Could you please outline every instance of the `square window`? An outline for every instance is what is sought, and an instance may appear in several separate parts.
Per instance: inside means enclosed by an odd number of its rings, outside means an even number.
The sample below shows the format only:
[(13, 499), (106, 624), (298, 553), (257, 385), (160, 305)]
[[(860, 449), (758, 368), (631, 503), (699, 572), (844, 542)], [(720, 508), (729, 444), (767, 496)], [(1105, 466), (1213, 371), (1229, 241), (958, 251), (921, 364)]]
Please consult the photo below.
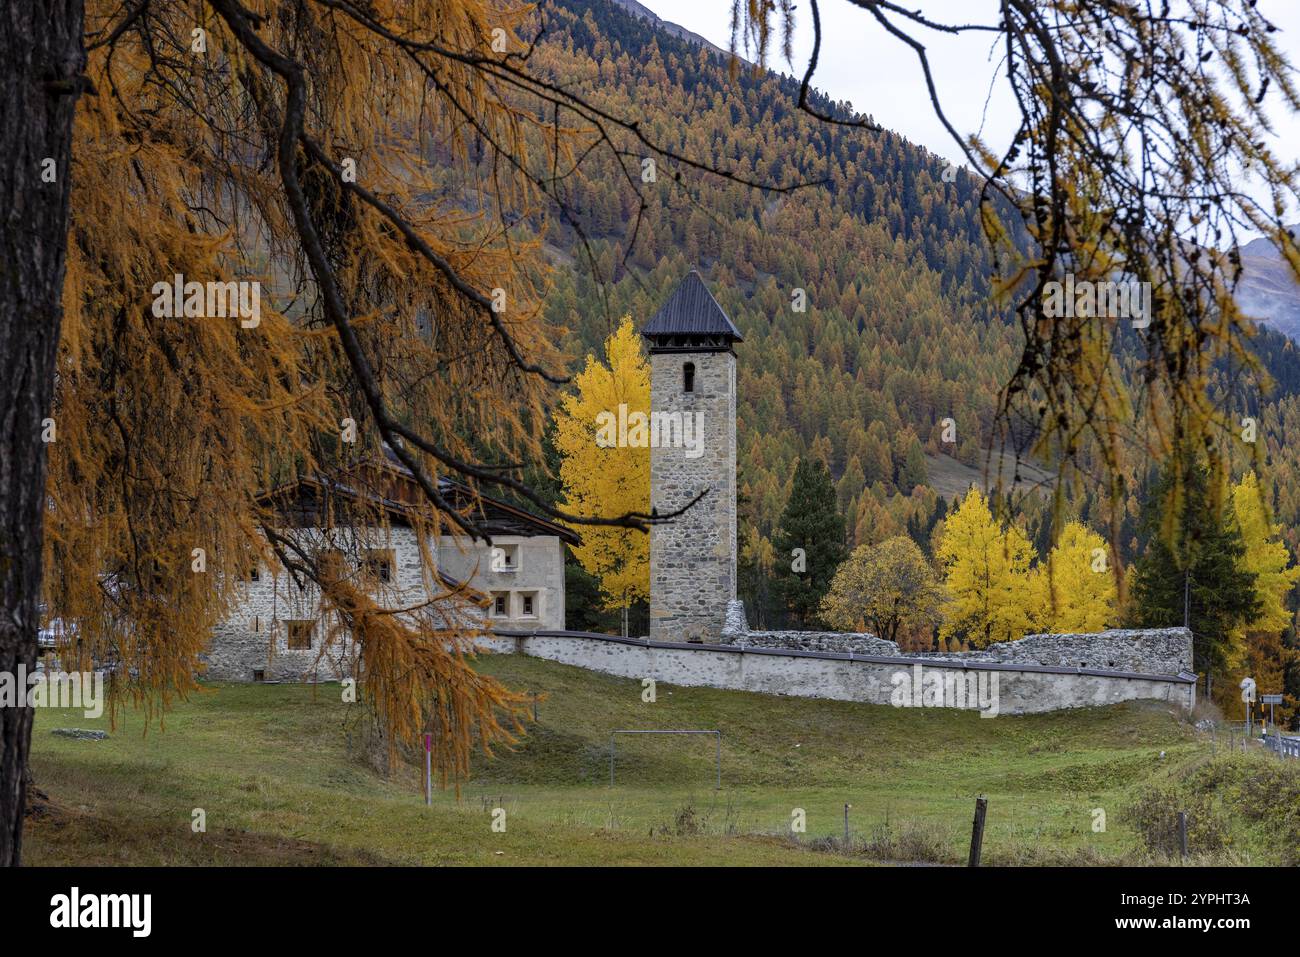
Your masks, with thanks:
[(314, 620), (295, 620), (286, 622), (287, 646), (289, 650), (311, 650), (315, 624)]
[(517, 544), (493, 546), (490, 551), (490, 570), (495, 573), (502, 572), (514, 572), (518, 570), (519, 548)]
[(395, 559), (393, 549), (367, 549), (362, 560), (362, 569), (366, 576), (372, 580), (385, 583), (391, 582), (395, 577), (394, 573)]
[(317, 564), (321, 573), (331, 578), (341, 579), (347, 576), (347, 558), (341, 550), (334, 548), (323, 548), (316, 551)]

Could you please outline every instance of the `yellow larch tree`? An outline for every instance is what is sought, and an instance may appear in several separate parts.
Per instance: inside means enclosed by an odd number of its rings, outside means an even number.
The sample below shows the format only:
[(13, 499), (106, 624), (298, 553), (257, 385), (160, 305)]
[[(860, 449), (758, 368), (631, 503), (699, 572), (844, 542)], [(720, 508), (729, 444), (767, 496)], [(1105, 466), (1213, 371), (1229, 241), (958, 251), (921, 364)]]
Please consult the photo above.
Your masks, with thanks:
[(1255, 472), (1247, 472), (1231, 490), (1232, 504), (1246, 549), (1243, 561), (1245, 570), (1256, 575), (1255, 586), (1261, 605), (1261, 612), (1247, 630), (1280, 633), (1290, 623), (1291, 615), (1285, 604), (1287, 596), (1300, 575), (1300, 566), (1291, 566), (1291, 554), (1281, 538), (1282, 526), (1271, 523)]
[(1044, 601), (1044, 613), (1050, 617), (1050, 629), (1059, 633), (1082, 633), (1102, 630), (1115, 620), (1118, 591), (1110, 560), (1110, 551), (1101, 535), (1077, 521), (1067, 523), (1047, 558), (1039, 567), (1041, 594)]
[[(1287, 664), (1295, 658), (1296, 652), (1284, 646), (1281, 633), (1292, 623), (1292, 615), (1285, 602), (1300, 574), (1300, 566), (1292, 565), (1289, 549), (1281, 539), (1282, 526), (1272, 522), (1255, 472), (1247, 472), (1231, 489), (1231, 503), (1246, 550), (1242, 560), (1243, 568), (1255, 575), (1255, 590), (1260, 603), (1260, 612), (1252, 623), (1232, 634), (1231, 661), (1242, 673), (1254, 677), (1262, 693), (1282, 692)], [(1291, 715), (1296, 703), (1289, 699), (1279, 715), (1284, 720)]]
[(1034, 557), (1033, 546), (1019, 529), (1013, 526), (1004, 529), (992, 516), (985, 496), (977, 489), (972, 489), (948, 518), (937, 546), (936, 557), (944, 571), (948, 596), (941, 636), (946, 639), (961, 638), (980, 648), (995, 642), (1018, 639), (1034, 628), (1036, 616), (1036, 590), (1031, 568)]
[[(650, 497), (649, 417), (650, 407), (650, 371), (630, 317), (625, 317), (605, 344), (605, 364), (589, 353), (584, 370), (575, 377), (575, 391), (564, 396), (555, 413), (555, 445), (561, 456), (560, 475), (563, 491), (562, 509), (579, 516), (649, 511)], [(598, 579), (608, 608), (625, 607), (649, 596), (649, 536), (636, 530), (612, 527), (583, 527), (583, 543), (573, 550), (581, 565)]]

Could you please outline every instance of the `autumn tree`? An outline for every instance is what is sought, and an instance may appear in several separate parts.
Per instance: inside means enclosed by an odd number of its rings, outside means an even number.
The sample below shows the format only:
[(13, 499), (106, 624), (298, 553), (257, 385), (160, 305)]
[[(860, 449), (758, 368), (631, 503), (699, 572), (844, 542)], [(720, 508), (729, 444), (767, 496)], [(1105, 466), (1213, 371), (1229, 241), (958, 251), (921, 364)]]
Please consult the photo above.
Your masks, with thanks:
[(870, 630), (879, 637), (892, 641), (931, 628), (939, 619), (944, 597), (943, 585), (922, 552), (909, 536), (894, 536), (877, 545), (860, 545), (840, 566), (822, 603), (821, 616), (831, 627), (846, 631)]
[(1071, 521), (1062, 530), (1059, 538), (1038, 570), (1050, 621), (1043, 625), (1058, 633), (1086, 633), (1100, 631), (1114, 624), (1118, 591), (1107, 545), (1103, 537), (1079, 522)]
[(743, 534), (738, 559), (738, 592), (744, 601), (751, 625), (760, 631), (768, 628), (768, 615), (770, 600), (770, 585), (777, 559), (774, 545), (751, 524)]
[[(1220, 480), (1227, 476), (1226, 436), (1234, 431), (1230, 410), (1208, 387), (1216, 361), (1259, 369), (1246, 344), (1254, 329), (1232, 295), (1242, 275), (1241, 237), (1255, 233), (1268, 236), (1300, 279), (1300, 240), (1290, 235), (1283, 219), (1300, 199), (1300, 167), (1269, 149), (1271, 125), (1266, 98), (1272, 91), (1288, 111), (1300, 110), (1294, 67), (1276, 41), (1277, 29), (1252, 0), (1192, 0), (1101, 4), (1082, 17), (1076, 0), (1001, 0), (993, 19), (946, 18), (888, 0), (851, 0), (878, 43), (895, 43), (916, 59), (915, 82), (925, 84), (933, 109), (969, 166), (986, 238), (994, 251), (998, 288), (1013, 305), (1023, 336), (1022, 354), (1001, 393), (998, 419), (1005, 448), (1021, 455), (1024, 435), (1034, 435), (1038, 452), (1054, 457), (1064, 479), (1096, 480), (1099, 465), (1109, 501), (1121, 502), (1126, 465), (1135, 451), (1188, 464), (1201, 456)], [(925, 33), (985, 36), (1004, 53), (999, 69), (1019, 112), (1016, 131), (1008, 143), (992, 144), (958, 130), (940, 100)], [(790, 51), (796, 5), (732, 0), (733, 42), (759, 60)], [(1151, 290), (1151, 314), (1122, 325), (1111, 309), (1053, 309), (1052, 288), (1068, 273), (1079, 290), (1121, 279)], [(873, 128), (868, 116), (834, 117), (812, 96), (822, 32), (817, 0), (810, 7), (813, 50), (802, 76), (799, 104), (830, 122)], [(1125, 366), (1135, 362), (1140, 389), (1129, 389)], [(1135, 361), (1132, 336), (1143, 342)], [(1240, 188), (1244, 172), (1254, 188)]]
[[(79, 641), (63, 652), (74, 666), (117, 661), (113, 714), (130, 702), (152, 709), (192, 690), (212, 627), (230, 608), (236, 584), (256, 556), (301, 583), (310, 583), (363, 650), (356, 666), (360, 701), (392, 750), (428, 729), (442, 780), (464, 776), (472, 748), (510, 740), (524, 713), (521, 697), (472, 669), (467, 653), (479, 632), (470, 596), (430, 588), (428, 607), (399, 614), (341, 577), (298, 535), (285, 533), (266, 491), (301, 476), (332, 475), (391, 453), (424, 497), (411, 519), (433, 536), (447, 530), (491, 541), (473, 509), (445, 497), (441, 475), (517, 496), (560, 521), (641, 529), (672, 516), (566, 514), (520, 478), (522, 464), (535, 461), (552, 389), (567, 380), (539, 308), (549, 282), (539, 239), (552, 213), (581, 229), (582, 218), (554, 177), (603, 149), (626, 165), (621, 187), (638, 196), (640, 155), (707, 173), (708, 165), (659, 146), (632, 121), (593, 107), (568, 87), (534, 75), (527, 58), (540, 26), (525, 9), (494, 0), (355, 3), (212, 0), (200, 6), (96, 0), (73, 3), (26, 3), (0, 26), (0, 52), (18, 68), (1, 121), (13, 160), (0, 325), (0, 359), (13, 371), (3, 417), (0, 668), (33, 665), (41, 599)], [(31, 711), (0, 708), (0, 864), (18, 863)], [(442, 202), (435, 173), (457, 168), (461, 201)], [(378, 515), (330, 515), (330, 521), (383, 525)], [(635, 157), (619, 151), (611, 135), (640, 145)], [(197, 548), (207, 556), (201, 573), (190, 561)], [(432, 581), (433, 548), (422, 556)]]
[[(8, 72), (1, 96), (0, 135), (6, 145), (0, 167), (4, 190), (5, 228), (0, 231), (0, 358), (6, 372), (0, 379), (0, 583), (0, 673), (12, 676), (34, 667), (43, 569), (42, 548), (46, 515), (46, 445), (61, 327), (71, 191), (72, 121), (79, 93), (84, 89), (83, 12), (80, 3), (32, 2), (11, 5), (0, 19), (0, 52)], [(0, 865), (15, 865), (19, 860), (33, 710), (25, 707), (0, 707)]]
[[(575, 377), (575, 390), (563, 397), (555, 411), (555, 443), (561, 457), (562, 508), (576, 515), (593, 517), (611, 513), (648, 512), (650, 505), (650, 372), (630, 317), (625, 317), (605, 344), (605, 364), (589, 354), (584, 370)], [(573, 550), (582, 567), (597, 578), (607, 607), (623, 606), (649, 597), (649, 541), (646, 535), (625, 528), (595, 527), (584, 530), (582, 544)]]
[(773, 588), (778, 600), (799, 626), (803, 627), (815, 619), (835, 573), (847, 552), (844, 523), (837, 507), (835, 489), (826, 465), (820, 458), (809, 456), (800, 459), (796, 466), (791, 489), (774, 540), (776, 555)]
[(941, 635), (945, 639), (960, 639), (981, 648), (998, 641), (1016, 640), (1032, 630), (1041, 612), (1038, 607), (1032, 567), (1034, 558), (1033, 547), (1016, 526), (1003, 527), (993, 516), (982, 492), (972, 488), (945, 520), (942, 535), (936, 547), (936, 557), (944, 573), (944, 582), (948, 595)]
[[(1231, 490), (1231, 507), (1241, 534), (1244, 551), (1241, 564), (1244, 570), (1255, 575), (1255, 589), (1260, 602), (1257, 614), (1234, 635), (1234, 663), (1245, 673), (1255, 678), (1263, 693), (1276, 693), (1285, 690), (1287, 668), (1300, 658), (1285, 642), (1287, 629), (1293, 624), (1294, 615), (1288, 605), (1293, 588), (1300, 577), (1300, 566), (1293, 565), (1290, 551), (1280, 538), (1281, 526), (1270, 521), (1270, 511), (1255, 472), (1246, 472)], [(1280, 720), (1286, 721), (1296, 706), (1294, 698), (1282, 709)]]
[[(195, 4), (90, 0), (62, 2), (29, 0), (0, 24), (0, 53), (14, 70), (0, 124), (10, 154), (0, 358), (13, 375), (1, 424), (0, 667), (31, 664), (44, 576), (52, 611), (80, 619), (91, 654), (124, 649), (135, 692), (157, 701), (188, 688), (203, 633), (224, 605), (221, 593), (179, 581), (178, 547), (213, 543), (215, 580), (266, 547), (291, 574), (320, 577), (320, 570), (269, 536), (255, 493), (283, 476), (333, 468), (356, 453), (337, 439), (342, 419), (359, 425), (359, 448), (374, 453), (386, 442), (414, 477), (441, 525), (482, 533), (438, 492), (441, 473), (538, 502), (517, 468), (533, 458), (550, 388), (562, 382), (539, 312), (550, 271), (537, 242), (557, 219), (580, 237), (580, 256), (602, 282), (645, 250), (592, 249), (583, 221), (603, 232), (629, 213), (636, 238), (646, 206), (636, 172), (648, 153), (676, 172), (707, 171), (708, 163), (654, 141), (643, 122), (591, 101), (536, 66), (540, 24), (497, 0), (210, 0)], [(1156, 286), (1157, 315), (1142, 334), (1143, 397), (1176, 434), (1205, 439), (1216, 423), (1201, 386), (1213, 360), (1239, 343), (1243, 323), (1227, 299), (1239, 262), (1203, 251), (1244, 223), (1269, 235), (1300, 270), (1279, 218), (1298, 176), (1264, 149), (1263, 91), (1271, 85), (1295, 109), (1293, 74), (1252, 0), (1208, 0), (1190, 17), (1129, 3), (1079, 18), (1075, 2), (1003, 3), (996, 23), (942, 24), (892, 3), (854, 0), (868, 19), (913, 51), (928, 78), (925, 31), (985, 31), (1008, 50), (1005, 67), (1023, 117), (1012, 143), (999, 155), (954, 133), (979, 177), (981, 211), (1026, 337), (1005, 396), (1040, 424), (1044, 444), (1068, 457), (1114, 446), (1131, 417), (1112, 367), (1119, 343), (1092, 316), (1054, 323), (1042, 314), (1043, 287), (1067, 265), (1086, 278), (1125, 272)], [(268, 294), (261, 332), (149, 315), (149, 287), (178, 274), (198, 281), (265, 280)], [(31, 712), (0, 713), (0, 864), (17, 862)], [(485, 701), (465, 667), (428, 662), (378, 708), (412, 731), (415, 700)], [(794, 4), (738, 4), (736, 26), (766, 56)], [(866, 118), (829, 116), (833, 103), (812, 89), (816, 55), (803, 75), (797, 105), (832, 126), (863, 131)], [(603, 154), (610, 170), (591, 197), (566, 192), (576, 168)], [(1249, 164), (1272, 202), (1259, 207), (1235, 179)], [(812, 148), (760, 168), (806, 170)], [(168, 588), (176, 593), (167, 618), (148, 624)], [(607, 516), (624, 527), (646, 527), (649, 515)], [(78, 310), (58, 325), (62, 289)], [(462, 755), (467, 721), (445, 739)], [(960, 449), (973, 462), (978, 440), (967, 430)], [(787, 188), (731, 172), (732, 183)], [(457, 183), (432, 182), (435, 170), (456, 170)], [(145, 398), (155, 386), (164, 398), (155, 416)], [(411, 650), (430, 643), (410, 634), (395, 639)], [(890, 227), (911, 229), (901, 210), (891, 210)], [(43, 521), (62, 526), (48, 549)], [(700, 147), (721, 155), (721, 137)], [(1030, 249), (1008, 250), (1026, 232)], [(668, 129), (671, 143), (694, 131)]]
[(1255, 576), (1255, 587), (1259, 600), (1259, 612), (1244, 626), (1249, 630), (1280, 634), (1291, 622), (1292, 614), (1287, 605), (1292, 590), (1300, 575), (1300, 566), (1294, 566), (1287, 546), (1280, 540), (1281, 526), (1270, 521), (1270, 511), (1263, 497), (1264, 493), (1254, 472), (1246, 472), (1231, 490), (1231, 508), (1241, 535), (1243, 547), (1242, 568)]

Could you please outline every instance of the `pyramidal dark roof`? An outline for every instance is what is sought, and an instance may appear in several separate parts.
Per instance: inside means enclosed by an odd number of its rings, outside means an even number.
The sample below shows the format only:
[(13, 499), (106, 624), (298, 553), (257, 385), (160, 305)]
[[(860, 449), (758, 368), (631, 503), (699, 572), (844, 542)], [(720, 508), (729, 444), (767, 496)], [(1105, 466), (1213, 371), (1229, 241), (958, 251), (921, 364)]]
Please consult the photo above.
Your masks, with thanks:
[(738, 330), (714, 298), (697, 271), (692, 270), (680, 283), (660, 309), (641, 329), (641, 334), (646, 337), (679, 336), (697, 336), (724, 337), (738, 342), (743, 340)]

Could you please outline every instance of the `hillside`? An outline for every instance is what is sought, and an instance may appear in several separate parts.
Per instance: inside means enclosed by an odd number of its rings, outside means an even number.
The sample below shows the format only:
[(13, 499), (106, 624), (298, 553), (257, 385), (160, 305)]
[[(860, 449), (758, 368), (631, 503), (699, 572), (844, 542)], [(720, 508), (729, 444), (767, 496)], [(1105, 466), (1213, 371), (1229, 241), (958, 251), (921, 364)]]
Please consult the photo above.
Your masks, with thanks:
[[(107, 720), (41, 708), (32, 737), (35, 781), (51, 800), (28, 825), (25, 856), (31, 865), (355, 863), (440, 864), (831, 864), (891, 861), (957, 863), (964, 857), (975, 795), (990, 798), (985, 860), (1000, 863), (1142, 863), (1151, 860), (1126, 814), (1148, 787), (1177, 787), (1223, 771), (1211, 760), (1212, 743), (1163, 708), (1144, 704), (985, 720), (970, 712), (897, 708), (660, 685), (656, 704), (642, 703), (640, 683), (526, 657), (485, 656), (478, 666), (517, 689), (541, 692), (539, 719), (513, 750), (477, 760), (473, 778), (460, 793), (439, 792), (431, 809), (423, 807), (419, 768), (405, 765), (386, 780), (348, 746), (359, 737), (334, 686), (214, 685), (168, 712), (166, 728), (142, 735), (142, 715), (132, 714), (104, 741), (75, 740), (51, 734), (60, 727), (109, 729)], [(1224, 800), (1221, 825), (1233, 841), (1232, 861), (1279, 862), (1287, 842), (1260, 838), (1248, 806)], [(609, 731), (638, 728), (716, 728), (722, 732), (722, 791), (714, 792), (714, 745), (708, 738), (620, 739), (614, 788), (609, 787)], [(838, 854), (845, 802), (850, 804), (851, 854)], [(807, 830), (797, 841), (788, 832), (794, 808), (806, 811)], [(491, 811), (506, 809), (506, 833), (491, 831)], [(194, 808), (206, 811), (206, 834), (190, 830)], [(1106, 830), (1093, 830), (1094, 808), (1106, 810)], [(1294, 788), (1285, 774), (1269, 786)]]
[[(565, 196), (578, 227), (553, 219), (543, 236), (556, 268), (545, 311), (576, 367), (624, 314), (645, 322), (687, 270), (697, 267), (746, 339), (737, 349), (740, 538), (747, 582), (765, 574), (754, 562), (772, 538), (800, 456), (820, 456), (830, 467), (852, 546), (915, 530), (924, 539), (942, 514), (940, 503), (981, 479), (990, 446), (1015, 458), (993, 435), (1000, 390), (1021, 354), (1020, 330), (989, 296), (990, 261), (977, 216), (975, 181), (963, 174), (945, 183), (941, 160), (897, 134), (822, 123), (797, 109), (798, 83), (793, 77), (742, 70), (732, 77), (726, 58), (611, 0), (558, 0), (548, 5), (548, 34), (537, 53), (538, 66), (614, 114), (634, 117), (658, 143), (732, 174), (783, 187), (817, 183), (790, 191), (762, 190), (661, 162), (657, 180), (644, 189), (645, 211), (608, 156), (594, 153), (565, 183)], [(1300, 351), (1277, 331), (1264, 330), (1253, 346), (1279, 387), (1262, 404), (1244, 399), (1249, 382), (1225, 366), (1212, 387), (1217, 396), (1258, 419), (1278, 520), (1293, 551), (1300, 538)], [(1119, 555), (1126, 564), (1144, 547), (1137, 518), (1156, 463), (1138, 459), (1127, 476), (1127, 499), (1119, 505)], [(1050, 539), (1052, 516), (1043, 496), (1018, 497), (1019, 519), (1040, 550)], [(1102, 506), (1093, 487), (1070, 489), (1070, 511), (1089, 521)], [(818, 93), (813, 106), (847, 120), (863, 116)], [(907, 468), (920, 451), (929, 465), (924, 475)], [(956, 423), (956, 441), (944, 443), (942, 421)], [(795, 312), (794, 295), (806, 293), (807, 311)], [(636, 168), (636, 144), (629, 144), (628, 168)], [(1036, 464), (1020, 462), (1022, 477), (1034, 473)], [(753, 608), (758, 588), (744, 596)]]

